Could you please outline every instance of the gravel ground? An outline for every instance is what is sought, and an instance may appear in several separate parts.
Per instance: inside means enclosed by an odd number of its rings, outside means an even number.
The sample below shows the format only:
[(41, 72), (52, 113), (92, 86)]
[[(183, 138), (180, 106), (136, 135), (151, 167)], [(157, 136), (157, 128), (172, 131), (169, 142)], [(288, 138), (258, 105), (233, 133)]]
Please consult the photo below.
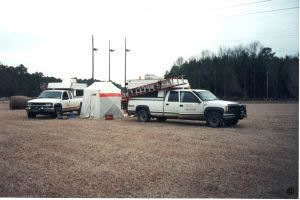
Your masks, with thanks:
[(298, 134), (298, 104), (248, 104), (248, 118), (239, 122), (237, 127), (213, 128), (206, 127), (205, 122), (169, 120), (161, 123), (154, 120), (148, 123), (138, 123), (135, 118), (130, 117), (111, 121), (82, 119), (59, 120), (46, 117), (28, 120), (24, 110), (8, 110), (8, 103), (0, 103), (0, 197), (134, 197), (219, 198), (298, 198), (298, 157), (299, 153)]

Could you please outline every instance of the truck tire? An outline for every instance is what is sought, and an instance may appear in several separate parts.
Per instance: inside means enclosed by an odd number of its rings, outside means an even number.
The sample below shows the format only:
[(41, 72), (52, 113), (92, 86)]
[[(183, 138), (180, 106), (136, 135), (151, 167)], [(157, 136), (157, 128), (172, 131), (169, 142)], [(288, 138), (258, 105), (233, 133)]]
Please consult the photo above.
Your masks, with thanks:
[(227, 120), (224, 120), (224, 124), (227, 126), (235, 126), (238, 122), (240, 120), (236, 119), (231, 119)]
[(168, 119), (165, 117), (157, 117), (157, 121), (160, 122), (164, 122)]
[(29, 118), (35, 118), (36, 116), (37, 115), (31, 112), (27, 112), (28, 119)]
[(148, 110), (142, 109), (141, 108), (138, 112), (138, 121), (141, 122), (148, 122), (150, 119), (149, 113), (146, 111)]
[(215, 128), (220, 127), (223, 125), (223, 120), (222, 116), (219, 112), (213, 111), (209, 112), (207, 115), (207, 119), (206, 119), (208, 126)]
[(55, 107), (55, 115), (54, 113), (55, 117), (60, 117), (62, 114), (62, 109), (59, 105), (59, 107)]

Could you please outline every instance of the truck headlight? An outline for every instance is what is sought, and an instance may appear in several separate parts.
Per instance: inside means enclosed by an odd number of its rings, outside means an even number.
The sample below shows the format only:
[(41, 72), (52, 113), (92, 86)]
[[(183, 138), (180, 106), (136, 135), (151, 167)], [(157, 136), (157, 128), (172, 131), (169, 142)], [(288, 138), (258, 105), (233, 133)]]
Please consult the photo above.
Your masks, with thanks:
[(229, 107), (227, 105), (225, 108), (225, 112), (227, 113), (229, 109)]
[(48, 103), (43, 106), (47, 107), (52, 107), (53, 104), (52, 103)]
[(32, 104), (28, 102), (27, 105), (27, 107), (31, 107)]

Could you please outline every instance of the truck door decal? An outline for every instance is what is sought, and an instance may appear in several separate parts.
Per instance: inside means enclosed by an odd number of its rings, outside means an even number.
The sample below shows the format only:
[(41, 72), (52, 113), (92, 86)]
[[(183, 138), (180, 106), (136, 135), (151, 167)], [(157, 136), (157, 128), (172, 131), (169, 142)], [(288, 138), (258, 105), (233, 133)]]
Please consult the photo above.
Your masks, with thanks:
[(184, 110), (187, 111), (195, 111), (196, 109), (195, 105), (193, 104), (184, 104)]

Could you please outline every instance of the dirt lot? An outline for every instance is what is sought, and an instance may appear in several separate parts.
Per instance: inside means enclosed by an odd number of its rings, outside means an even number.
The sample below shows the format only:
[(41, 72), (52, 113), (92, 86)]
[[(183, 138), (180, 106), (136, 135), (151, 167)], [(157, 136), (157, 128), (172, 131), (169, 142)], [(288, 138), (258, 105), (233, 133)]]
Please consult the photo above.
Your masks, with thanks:
[(298, 104), (248, 104), (248, 118), (242, 121), (234, 128), (221, 128), (215, 129), (206, 127), (205, 122), (169, 121), (162, 123), (152, 121), (148, 123), (138, 123), (134, 117), (111, 121), (80, 119), (58, 120), (45, 117), (28, 120), (24, 110), (8, 111), (8, 104), (0, 102), (0, 196), (5, 197), (174, 197), (221, 198), (225, 197), (240, 198), (298, 198)]

